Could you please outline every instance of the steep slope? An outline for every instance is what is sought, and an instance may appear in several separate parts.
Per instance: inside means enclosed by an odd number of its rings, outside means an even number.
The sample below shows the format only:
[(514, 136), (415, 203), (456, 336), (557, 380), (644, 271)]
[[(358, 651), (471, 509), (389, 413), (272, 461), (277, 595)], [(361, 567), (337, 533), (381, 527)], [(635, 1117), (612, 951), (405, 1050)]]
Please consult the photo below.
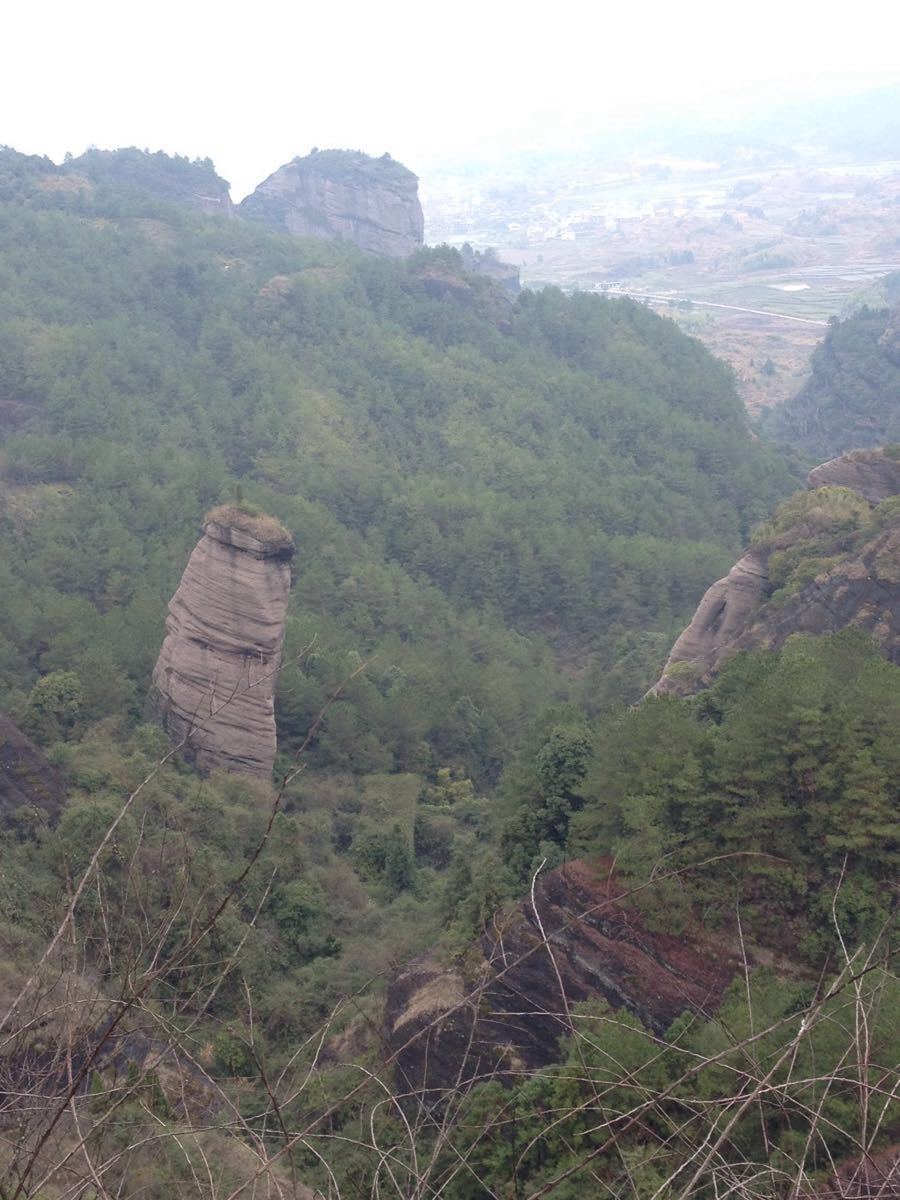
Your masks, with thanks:
[(856, 451), (812, 469), (806, 483), (810, 490), (785, 503), (772, 522), (758, 530), (751, 547), (726, 576), (708, 588), (692, 620), (671, 649), (663, 674), (650, 692), (689, 692), (708, 682), (737, 650), (778, 648), (795, 633), (828, 634), (853, 625), (870, 632), (888, 658), (900, 663), (900, 507), (895, 498), (900, 492), (900, 454), (883, 450)]
[(60, 773), (33, 742), (6, 717), (0, 714), (0, 818), (5, 818), (22, 806), (39, 809), (48, 817), (57, 817), (65, 799), (64, 781)]
[(900, 344), (898, 340), (900, 305), (890, 310), (865, 308), (845, 320), (833, 322), (811, 358), (811, 378), (795, 397), (767, 413), (764, 422), (765, 431), (797, 448), (813, 460), (842, 454), (855, 447), (873, 447), (900, 440)]
[(212, 510), (205, 518), (203, 535), (193, 553), (169, 608), (166, 636), (153, 675), (160, 719), (175, 744), (186, 740), (184, 754), (204, 772), (217, 767), (266, 778), (270, 776), (277, 746), (273, 699), (280, 663), (290, 583), (289, 561), (295, 549), (290, 535), (272, 518), (247, 515), (238, 508), (225, 506)]
[(622, 889), (609, 862), (572, 862), (540, 878), (534, 897), (492, 917), (479, 943), (461, 961), (448, 963), (437, 954), (425, 954), (408, 965), (391, 983), (386, 1007), (387, 1037), (397, 1057), (397, 1074), (402, 1086), (435, 1091), (497, 1072), (531, 1070), (559, 1060), (561, 1037), (569, 1030), (565, 1012), (576, 1003), (594, 998), (636, 1014), (649, 1027), (662, 1034), (684, 1010), (708, 1015), (715, 1011), (738, 964), (729, 951), (698, 928), (693, 939), (649, 931), (639, 913), (621, 903)]
[(353, 151), (327, 150), (296, 158), (278, 169), (257, 187), (237, 208), (240, 215), (277, 231), (305, 237), (347, 240), (367, 253), (389, 257), (405, 257), (424, 244), (424, 219), (418, 196), (418, 177), (387, 154), (378, 159)]

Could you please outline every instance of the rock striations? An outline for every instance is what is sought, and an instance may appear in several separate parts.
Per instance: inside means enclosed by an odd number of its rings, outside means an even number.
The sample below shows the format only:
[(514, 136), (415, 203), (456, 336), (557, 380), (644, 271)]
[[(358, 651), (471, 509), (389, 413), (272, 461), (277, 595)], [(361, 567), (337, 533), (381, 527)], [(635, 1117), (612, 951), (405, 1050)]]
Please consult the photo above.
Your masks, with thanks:
[(591, 999), (634, 1012), (649, 1028), (662, 1033), (685, 1010), (707, 1015), (715, 1011), (739, 964), (731, 951), (699, 926), (682, 938), (650, 930), (636, 908), (627, 906), (609, 860), (592, 865), (577, 859), (542, 876), (535, 889), (535, 906), (527, 900), (495, 916), (478, 943), (460, 961), (448, 962), (432, 951), (421, 955), (390, 983), (386, 1006), (386, 1036), (403, 1090), (424, 1091), (432, 1104), (463, 1082), (534, 1069), (559, 1060), (560, 1039), (568, 1030), (561, 1006)]
[(169, 608), (166, 636), (153, 675), (156, 705), (162, 724), (174, 742), (186, 741), (184, 754), (202, 770), (218, 768), (266, 778), (271, 774), (276, 748), (274, 689), (280, 662), (290, 583), (289, 562), (295, 548), (291, 536), (275, 519), (249, 515), (239, 507), (223, 506), (207, 513), (200, 541), (193, 552)]
[(377, 159), (356, 151), (326, 150), (297, 158), (277, 170), (239, 204), (239, 214), (279, 232), (323, 239), (345, 239), (368, 253), (388, 257), (406, 257), (424, 244), (424, 218), (418, 195), (418, 177), (387, 154)]
[(848, 488), (858, 493), (870, 504), (876, 505), (891, 497), (900, 493), (900, 458), (893, 457), (883, 449), (857, 450), (830, 460), (812, 469), (807, 476), (807, 488), (814, 489), (826, 486), (836, 486)]
[(774, 520), (757, 534), (751, 547), (726, 576), (708, 588), (690, 623), (674, 644), (661, 677), (649, 694), (692, 692), (709, 681), (737, 650), (779, 649), (793, 633), (832, 634), (851, 625), (869, 631), (887, 657), (900, 664), (900, 501), (900, 459), (887, 449), (853, 451), (811, 470), (807, 480), (808, 493), (800, 493), (784, 504)]

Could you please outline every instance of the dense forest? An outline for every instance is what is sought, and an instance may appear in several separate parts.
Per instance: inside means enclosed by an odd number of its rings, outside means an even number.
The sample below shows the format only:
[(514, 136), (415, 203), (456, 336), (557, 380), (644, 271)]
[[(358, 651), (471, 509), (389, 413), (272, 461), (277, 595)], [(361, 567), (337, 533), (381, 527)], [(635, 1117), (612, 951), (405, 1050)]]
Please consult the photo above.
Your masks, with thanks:
[(457, 293), (438, 298), (426, 284), (461, 272), (454, 251), (425, 251), (402, 265), (365, 258), (350, 248), (276, 237), (236, 220), (203, 218), (130, 188), (121, 191), (7, 152), (3, 160), (0, 269), (0, 385), (4, 430), (2, 478), (4, 588), (0, 671), (7, 712), (20, 713), (40, 676), (72, 671), (81, 681), (81, 725), (105, 717), (138, 720), (165, 613), (204, 511), (242, 487), (247, 499), (280, 517), (299, 544), (286, 657), (317, 633), (318, 651), (304, 671), (285, 669), (280, 707), (283, 744), (289, 751), (354, 653), (372, 660), (372, 669), (331, 716), (314, 749), (316, 765), (359, 771), (456, 767), (493, 782), (534, 697), (567, 698), (581, 681), (593, 704), (635, 699), (708, 580), (725, 567), (752, 526), (791, 485), (777, 457), (749, 439), (727, 369), (670, 324), (629, 302), (528, 292), (512, 309), (487, 280), (469, 279)]
[[(900, 440), (900, 308), (866, 307), (843, 320), (833, 319), (823, 341), (813, 350), (810, 379), (793, 398), (766, 413), (763, 426), (768, 434), (793, 446), (810, 459), (818, 462), (856, 448), (873, 447)], [(895, 304), (900, 298), (900, 273), (886, 277), (882, 286), (887, 297)]]
[[(30, 806), (3, 813), (0, 906), (3, 1012), (18, 994), (34, 1009), (3, 1041), (4, 1121), (18, 1132), (0, 1151), (4, 1197), (246, 1195), (272, 1155), (268, 1195), (487, 1197), (676, 1196), (665, 1180), (714, 1160), (694, 1195), (789, 1195), (795, 1179), (824, 1179), (840, 1160), (890, 1146), (899, 1122), (884, 1066), (897, 1058), (884, 949), (898, 859), (898, 672), (857, 632), (737, 657), (712, 688), (693, 699), (639, 700), (698, 599), (796, 483), (783, 458), (750, 434), (728, 370), (672, 323), (629, 301), (545, 290), (512, 300), (445, 246), (394, 263), (179, 206), (173, 179), (209, 164), (166, 159), (164, 198), (151, 188), (156, 156), (130, 159), (125, 184), (102, 158), (88, 172), (3, 150), (0, 162), (0, 704), (63, 774), (68, 802), (55, 823)], [(734, 940), (734, 913), (756, 954), (718, 1012), (687, 1013), (664, 1037), (597, 1000), (566, 1014), (558, 1064), (539, 1072), (476, 1081), (432, 1107), (404, 1093), (385, 1048), (383, 989), (402, 964), (425, 949), (463, 961), (486, 925), (527, 894), (536, 873), (576, 857), (610, 859), (646, 927), (687, 938), (697, 921)], [(203, 779), (169, 750), (146, 705), (167, 607), (207, 509), (236, 499), (273, 513), (294, 535), (293, 583), (277, 705), (280, 750), (274, 788), (220, 772)], [(865, 1012), (868, 1059), (859, 1064), (857, 1016)]]

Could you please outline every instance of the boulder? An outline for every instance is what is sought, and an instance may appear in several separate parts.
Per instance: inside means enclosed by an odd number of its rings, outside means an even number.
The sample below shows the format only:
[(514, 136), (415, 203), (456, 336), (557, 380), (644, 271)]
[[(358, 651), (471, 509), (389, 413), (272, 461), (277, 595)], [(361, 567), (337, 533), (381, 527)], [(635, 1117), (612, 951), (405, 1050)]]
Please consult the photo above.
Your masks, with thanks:
[[(695, 680), (719, 666), (720, 654), (744, 631), (750, 615), (768, 591), (767, 554), (750, 550), (738, 561), (725, 577), (712, 584), (703, 597), (690, 623), (673, 645), (660, 679), (649, 692), (655, 694), (678, 689), (679, 681)], [(685, 664), (685, 675), (679, 672), (679, 664)]]

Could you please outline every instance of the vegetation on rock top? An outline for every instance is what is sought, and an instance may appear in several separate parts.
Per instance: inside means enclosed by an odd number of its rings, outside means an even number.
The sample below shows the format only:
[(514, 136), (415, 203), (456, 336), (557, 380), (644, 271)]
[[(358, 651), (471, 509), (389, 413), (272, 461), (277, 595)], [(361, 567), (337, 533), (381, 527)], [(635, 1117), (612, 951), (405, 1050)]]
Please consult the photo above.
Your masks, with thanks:
[(227, 528), (240, 529), (265, 545), (273, 548), (293, 546), (293, 535), (277, 519), (242, 502), (218, 505), (207, 512), (203, 520), (204, 525), (211, 522)]

